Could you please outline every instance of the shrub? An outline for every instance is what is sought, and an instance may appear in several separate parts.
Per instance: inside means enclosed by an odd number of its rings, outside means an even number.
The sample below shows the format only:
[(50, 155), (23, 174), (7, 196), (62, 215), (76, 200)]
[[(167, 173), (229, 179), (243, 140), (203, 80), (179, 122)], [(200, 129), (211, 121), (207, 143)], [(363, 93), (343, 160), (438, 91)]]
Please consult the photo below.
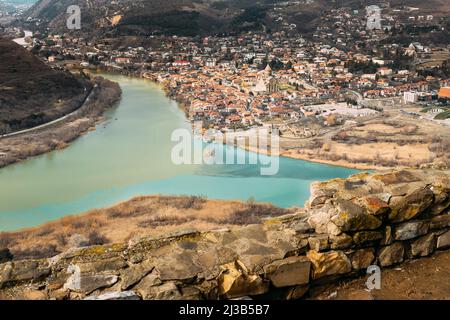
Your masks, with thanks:
[(10, 247), (15, 244), (15, 242), (14, 238), (11, 234), (7, 233), (0, 233), (0, 248), (6, 248)]
[(13, 255), (16, 260), (25, 259), (36, 259), (49, 258), (57, 255), (62, 252), (57, 250), (57, 246), (53, 244), (49, 244), (47, 245), (37, 247), (33, 247), (29, 249), (21, 250), (15, 250), (13, 251)]
[(186, 217), (170, 216), (158, 215), (148, 219), (138, 222), (138, 226), (142, 228), (153, 227), (172, 225), (177, 225), (182, 224), (193, 220)]
[(91, 231), (88, 236), (89, 241), (88, 244), (89, 245), (101, 245), (109, 243), (110, 241), (109, 239), (102, 235), (97, 231)]
[(67, 238), (66, 234), (62, 233), (60, 233), (56, 235), (55, 238), (59, 245), (64, 246), (68, 245), (67, 244)]
[(38, 232), (36, 234), (37, 237), (42, 237), (50, 234), (54, 232), (54, 229), (50, 227), (43, 227), (42, 229), (38, 230)]
[(202, 196), (191, 196), (171, 197), (161, 196), (158, 200), (159, 204), (161, 204), (175, 208), (180, 210), (183, 209), (191, 209), (198, 210), (202, 209), (203, 205), (206, 201), (206, 197)]
[(284, 215), (290, 212), (288, 209), (279, 208), (272, 205), (266, 204), (250, 204), (244, 208), (236, 210), (231, 216), (221, 221), (222, 223), (226, 223), (236, 225), (245, 225), (259, 223), (264, 218), (270, 217), (274, 217)]

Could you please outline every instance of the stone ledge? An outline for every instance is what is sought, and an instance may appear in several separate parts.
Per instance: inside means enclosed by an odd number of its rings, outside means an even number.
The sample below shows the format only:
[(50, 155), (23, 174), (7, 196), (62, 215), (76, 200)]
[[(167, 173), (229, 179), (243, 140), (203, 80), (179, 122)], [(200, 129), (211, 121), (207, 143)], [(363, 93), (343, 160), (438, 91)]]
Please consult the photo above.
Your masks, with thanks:
[(73, 249), (50, 259), (14, 261), (5, 249), (0, 251), (0, 297), (14, 299), (85, 299), (104, 300), (127, 299), (232, 299), (251, 296), (270, 297), (272, 293), (290, 300), (300, 298), (315, 284), (359, 274), (372, 264), (389, 267), (409, 259), (427, 256), (438, 250), (450, 249), (449, 200), (450, 196), (448, 171), (401, 170), (374, 174), (359, 174), (346, 179), (339, 179), (315, 184), (307, 209), (292, 215), (266, 220), (260, 224), (246, 226), (230, 230), (226, 229), (203, 232), (188, 230), (170, 234), (164, 237), (150, 238), (128, 243)]

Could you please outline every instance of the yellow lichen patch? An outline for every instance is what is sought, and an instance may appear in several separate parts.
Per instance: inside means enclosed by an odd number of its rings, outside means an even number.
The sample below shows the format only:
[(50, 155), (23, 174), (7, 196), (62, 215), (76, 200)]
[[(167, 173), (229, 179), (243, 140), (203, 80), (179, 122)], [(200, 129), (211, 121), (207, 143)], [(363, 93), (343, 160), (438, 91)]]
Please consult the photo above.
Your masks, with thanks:
[(94, 246), (83, 249), (79, 251), (77, 255), (80, 256), (100, 255), (113, 252), (121, 252), (126, 249), (126, 245), (124, 244), (111, 244), (113, 245)]
[[(369, 176), (370, 176), (370, 173), (366, 172), (362, 172), (360, 173), (354, 174), (348, 179), (353, 180), (363, 180)], [(341, 179), (339, 180), (343, 180), (345, 179)]]
[(264, 221), (263, 224), (266, 225), (270, 226), (273, 225), (279, 225), (283, 223), (284, 222), (280, 219), (275, 218), (273, 219), (269, 219)]
[(362, 204), (368, 211), (369, 214), (372, 214), (377, 215), (385, 213), (389, 208), (388, 204), (380, 199), (376, 197), (367, 197), (363, 199)]
[(415, 217), (420, 212), (418, 207), (416, 206), (411, 205), (406, 208), (407, 209), (402, 210), (397, 209), (393, 209), (389, 215), (389, 219), (394, 222), (400, 222), (409, 220)]

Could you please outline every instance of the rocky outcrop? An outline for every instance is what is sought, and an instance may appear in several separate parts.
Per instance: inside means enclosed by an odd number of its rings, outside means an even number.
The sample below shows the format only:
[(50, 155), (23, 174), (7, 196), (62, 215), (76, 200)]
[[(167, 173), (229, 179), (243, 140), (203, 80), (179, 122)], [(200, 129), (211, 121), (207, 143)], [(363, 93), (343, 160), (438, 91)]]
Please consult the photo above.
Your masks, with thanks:
[(371, 264), (388, 267), (410, 259), (430, 255), (436, 250), (446, 250), (450, 247), (449, 172), (429, 170), (404, 170), (371, 174), (358, 174), (346, 179), (338, 179), (313, 185), (311, 198), (306, 209), (291, 215), (267, 219), (261, 224), (250, 225), (230, 230), (224, 229), (201, 233), (194, 230), (187, 230), (156, 238), (143, 239), (129, 243), (73, 249), (50, 259), (15, 261), (9, 258), (0, 265), (0, 299), (78, 299), (101, 300), (134, 299), (232, 299), (250, 296), (296, 299), (305, 295), (312, 286), (341, 278), (364, 273)]

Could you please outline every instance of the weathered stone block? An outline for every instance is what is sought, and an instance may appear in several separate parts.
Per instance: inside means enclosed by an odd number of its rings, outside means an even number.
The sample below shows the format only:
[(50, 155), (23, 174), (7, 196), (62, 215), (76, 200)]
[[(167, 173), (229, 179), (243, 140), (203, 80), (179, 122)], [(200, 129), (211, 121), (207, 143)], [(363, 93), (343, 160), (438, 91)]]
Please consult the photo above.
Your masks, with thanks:
[(69, 296), (70, 291), (66, 289), (58, 289), (54, 290), (49, 290), (48, 292), (49, 300), (66, 300)]
[(377, 173), (372, 175), (372, 179), (381, 181), (385, 186), (388, 186), (409, 183), (415, 182), (421, 180), (421, 178), (417, 176), (417, 174), (407, 170), (398, 170), (400, 171), (395, 171), (384, 173)]
[(132, 289), (139, 293), (143, 296), (145, 295), (145, 292), (149, 291), (151, 287), (157, 286), (162, 284), (162, 281), (161, 281), (157, 272), (154, 271), (143, 277), (143, 279)]
[(102, 300), (100, 301), (109, 300), (140, 300), (140, 298), (135, 292), (131, 291), (116, 291), (112, 292), (109, 292), (101, 295), (88, 297), (83, 300)]
[(433, 230), (440, 229), (448, 227), (450, 227), (450, 214), (446, 214), (444, 215), (436, 216), (431, 219), (430, 224), (430, 229)]
[(354, 252), (351, 256), (351, 261), (353, 269), (358, 270), (362, 269), (366, 269), (371, 265), (375, 258), (374, 252), (374, 248), (368, 248), (366, 249), (361, 249)]
[(198, 273), (202, 272), (204, 270), (193, 262), (194, 254), (192, 251), (182, 251), (178, 252), (173, 252), (164, 256), (164, 258), (154, 262), (156, 267), (160, 275), (160, 279), (164, 281), (177, 280), (183, 280), (192, 279), (196, 277)]
[(77, 265), (82, 273), (90, 272), (93, 273), (98, 273), (110, 271), (113, 273), (113, 272), (117, 272), (121, 269), (125, 268), (127, 265), (124, 259), (120, 257), (117, 257), (113, 258), (105, 259), (93, 262), (83, 263), (77, 264)]
[(311, 250), (319, 251), (323, 251), (329, 249), (329, 245), (328, 240), (329, 239), (328, 235), (315, 235), (313, 236), (308, 238), (308, 240), (309, 246)]
[(147, 260), (137, 265), (134, 265), (122, 271), (120, 275), (121, 281), (121, 289), (126, 290), (131, 287), (137, 283), (148, 274), (153, 270), (154, 266), (153, 261)]
[(279, 288), (282, 287), (302, 285), (309, 283), (311, 263), (306, 257), (290, 257), (285, 259), (274, 262), (264, 267), (264, 272), (266, 277), (271, 281), (274, 286)]
[(302, 298), (309, 290), (309, 286), (307, 285), (303, 285), (305, 286), (297, 286), (290, 289), (289, 290), (286, 296), (286, 299), (289, 300), (294, 300)]
[(431, 254), (434, 250), (436, 246), (436, 239), (435, 235), (433, 233), (426, 235), (415, 240), (411, 242), (411, 252), (412, 256), (416, 257), (417, 256), (427, 256)]
[(326, 200), (332, 197), (335, 193), (343, 184), (343, 179), (336, 179), (334, 180), (325, 182), (315, 182), (311, 184), (310, 189), (310, 197), (307, 203), (307, 208), (312, 208), (325, 204)]
[(4, 283), (13, 282), (17, 282), (37, 280), (41, 279), (49, 275), (51, 271), (48, 263), (40, 261), (34, 260), (24, 260), (18, 261), (8, 262), (0, 265), (0, 287)]
[(338, 226), (337, 226), (331, 221), (331, 217), (336, 213), (335, 207), (329, 203), (327, 203), (318, 209), (314, 209), (310, 211), (310, 217), (308, 218), (308, 222), (312, 229), (314, 229), (316, 233), (323, 234), (338, 235), (342, 233)]
[(450, 247), (450, 231), (447, 232), (439, 236), (437, 240), (437, 247), (438, 249), (442, 249), (445, 248)]
[(0, 267), (0, 289), (2, 288), (3, 284), (8, 282), (9, 280), (10, 282), (12, 271), (12, 263), (10, 262), (6, 262), (8, 263), (1, 264)]
[(344, 232), (350, 231), (369, 230), (373, 230), (381, 227), (382, 221), (376, 217), (365, 212), (363, 208), (357, 205), (350, 201), (339, 199), (336, 203), (337, 214), (332, 217), (331, 221), (336, 225)]
[(20, 296), (18, 297), (20, 300), (24, 300), (39, 301), (48, 300), (48, 296), (46, 292), (44, 291), (32, 289), (30, 290), (26, 290), (22, 293), (18, 295)]
[(290, 225), (290, 228), (294, 230), (296, 233), (297, 234), (301, 235), (307, 233), (311, 233), (309, 232), (313, 231), (311, 227), (307, 222), (301, 221), (296, 221)]
[(354, 241), (356, 245), (361, 246), (367, 245), (380, 240), (383, 239), (384, 235), (382, 232), (378, 231), (362, 231), (355, 233), (353, 236), (353, 241)]
[(84, 294), (88, 294), (98, 289), (103, 288), (110, 287), (118, 281), (118, 277), (116, 275), (106, 274), (98, 274), (82, 273), (79, 266), (75, 265), (69, 265), (68, 271), (71, 275), (68, 279), (64, 285), (64, 288), (75, 292)]
[(218, 284), (219, 294), (227, 298), (235, 298), (250, 295), (258, 295), (266, 293), (269, 287), (269, 282), (264, 280), (257, 275), (248, 274), (245, 269), (244, 271), (238, 262), (232, 263), (223, 266), (223, 271), (219, 277)]
[(350, 236), (344, 233), (340, 235), (336, 236), (332, 235), (329, 237), (330, 247), (331, 249), (335, 250), (346, 249), (352, 246), (353, 242), (353, 238)]
[(445, 211), (446, 209), (450, 207), (450, 188), (448, 187), (450, 184), (450, 180), (447, 176), (442, 176), (441, 179), (437, 179), (433, 182), (433, 186), (430, 188), (434, 194), (434, 204), (431, 206), (430, 211), (432, 215), (438, 215)]
[(180, 300), (202, 300), (203, 298), (201, 290), (193, 286), (187, 286), (189, 287), (184, 287), (180, 288), (181, 296)]
[(385, 199), (389, 199), (391, 195), (382, 194), (384, 195), (377, 196), (373, 195), (360, 198), (359, 203), (365, 210), (368, 214), (374, 215), (378, 216), (386, 214), (390, 209), (388, 204), (387, 201), (383, 201), (383, 200), (379, 198), (382, 197)]
[(312, 250), (307, 253), (308, 259), (312, 262), (313, 266), (312, 278), (316, 279), (328, 276), (347, 273), (351, 271), (351, 263), (347, 256), (341, 251), (333, 251), (321, 253)]
[(425, 234), (428, 233), (429, 227), (429, 223), (425, 221), (416, 221), (412, 222), (409, 222), (398, 225), (395, 229), (394, 235), (394, 239), (397, 240), (407, 240), (412, 239)]
[(409, 190), (406, 196), (400, 196), (392, 198), (390, 204), (391, 210), (389, 214), (389, 220), (393, 222), (401, 222), (409, 220), (423, 213), (426, 209), (430, 207), (433, 202), (434, 196), (433, 192), (427, 187), (419, 186), (415, 188), (417, 189)]
[(171, 281), (172, 282), (167, 282), (157, 286), (150, 287), (146, 290), (140, 290), (138, 291), (144, 300), (179, 300), (183, 297), (179, 289), (175, 283)]
[(391, 245), (386, 247), (381, 248), (378, 255), (378, 259), (381, 266), (386, 267), (384, 266), (389, 266), (394, 264), (402, 262), (404, 257), (404, 247), (402, 243), (400, 242), (396, 242)]

